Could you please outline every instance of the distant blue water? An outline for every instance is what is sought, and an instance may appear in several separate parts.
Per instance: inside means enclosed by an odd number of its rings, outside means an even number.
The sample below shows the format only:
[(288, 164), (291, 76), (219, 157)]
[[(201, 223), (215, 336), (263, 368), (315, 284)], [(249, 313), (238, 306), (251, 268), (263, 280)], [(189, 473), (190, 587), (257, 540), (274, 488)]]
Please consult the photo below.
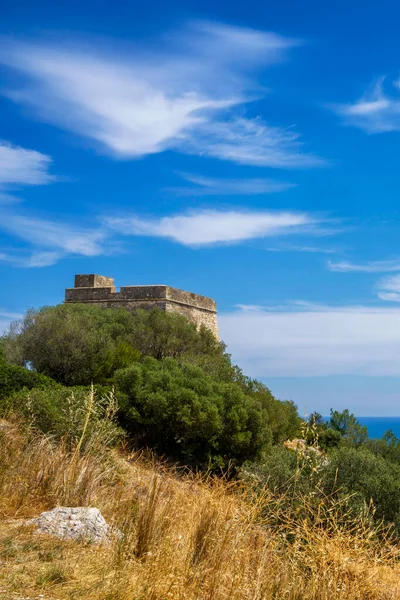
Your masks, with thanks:
[(368, 433), (370, 438), (379, 438), (383, 436), (386, 431), (392, 430), (397, 437), (400, 438), (400, 417), (357, 417), (357, 419), (361, 425), (365, 425), (368, 429)]
[(368, 430), (368, 434), (370, 438), (379, 438), (383, 436), (386, 431), (392, 430), (396, 436), (396, 437), (400, 438), (400, 417), (356, 417), (360, 424), (367, 426)]

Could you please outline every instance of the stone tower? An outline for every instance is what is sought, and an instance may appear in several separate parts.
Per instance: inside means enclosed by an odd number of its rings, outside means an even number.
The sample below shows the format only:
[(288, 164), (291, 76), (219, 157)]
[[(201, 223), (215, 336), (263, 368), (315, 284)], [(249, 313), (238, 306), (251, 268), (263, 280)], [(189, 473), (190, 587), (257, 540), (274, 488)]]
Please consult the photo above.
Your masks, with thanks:
[(95, 303), (105, 307), (123, 307), (133, 311), (139, 308), (148, 309), (156, 307), (166, 312), (180, 314), (184, 316), (199, 328), (203, 324), (212, 331), (218, 339), (217, 311), (215, 301), (210, 298), (165, 285), (142, 285), (121, 287), (120, 291), (116, 291), (113, 278), (92, 274), (80, 274), (75, 276), (74, 288), (68, 288), (65, 292), (65, 303)]

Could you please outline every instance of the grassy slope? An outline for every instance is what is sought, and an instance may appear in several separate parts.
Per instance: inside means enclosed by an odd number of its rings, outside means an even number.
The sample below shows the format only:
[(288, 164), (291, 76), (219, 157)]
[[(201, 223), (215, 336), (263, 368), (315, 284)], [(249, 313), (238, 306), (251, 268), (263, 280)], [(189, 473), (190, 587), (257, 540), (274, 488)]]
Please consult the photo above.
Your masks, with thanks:
[[(265, 497), (262, 504), (267, 507), (261, 520), (259, 502), (249, 500), (244, 491), (220, 480), (204, 480), (170, 470), (137, 455), (129, 456), (121, 451), (105, 452), (94, 445), (78, 455), (67, 452), (67, 448), (6, 422), (0, 423), (0, 566), (0, 598), (46, 598), (50, 599), (151, 600), (181, 599), (194, 600), (328, 599), (365, 600), (400, 598), (400, 570), (397, 551), (389, 546), (379, 546), (362, 524), (355, 526), (352, 535), (335, 526), (333, 515), (331, 534), (307, 521), (286, 524), (286, 534), (290, 532), (290, 544), (276, 524), (277, 499)], [(24, 520), (56, 505), (96, 505), (105, 517), (123, 530), (124, 539), (110, 547), (63, 541), (35, 534), (31, 527), (24, 526)]]

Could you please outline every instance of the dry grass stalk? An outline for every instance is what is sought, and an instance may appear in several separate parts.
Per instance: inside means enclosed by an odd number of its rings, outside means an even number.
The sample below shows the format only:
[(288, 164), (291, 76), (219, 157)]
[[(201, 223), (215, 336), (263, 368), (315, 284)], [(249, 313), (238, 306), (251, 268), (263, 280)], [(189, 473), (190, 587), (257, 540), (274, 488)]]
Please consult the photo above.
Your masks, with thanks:
[[(0, 590), (35, 598), (42, 592), (47, 598), (94, 600), (282, 600), (389, 600), (400, 598), (398, 551), (387, 542), (380, 542), (367, 521), (353, 522), (351, 527), (343, 527), (344, 505), (328, 502), (314, 507), (313, 501), (297, 520), (284, 517), (279, 498), (266, 491), (262, 497), (249, 496), (248, 488), (222, 481), (180, 474), (137, 456), (128, 457), (114, 451), (105, 453), (90, 442), (74, 454), (66, 444), (11, 425), (1, 429), (0, 446), (0, 561), (7, 565), (0, 576)], [(123, 528), (124, 538), (110, 547), (98, 547), (39, 536), (21, 524), (21, 517), (31, 517), (48, 508), (63, 505), (96, 505), (109, 521)]]

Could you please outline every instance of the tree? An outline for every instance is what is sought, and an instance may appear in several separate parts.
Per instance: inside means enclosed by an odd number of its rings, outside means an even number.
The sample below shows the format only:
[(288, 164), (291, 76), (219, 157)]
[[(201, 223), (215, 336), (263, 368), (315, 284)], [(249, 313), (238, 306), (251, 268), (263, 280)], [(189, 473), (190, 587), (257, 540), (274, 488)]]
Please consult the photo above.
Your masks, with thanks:
[(346, 409), (343, 412), (335, 411), (331, 409), (329, 425), (332, 429), (340, 433), (343, 439), (348, 445), (359, 446), (363, 444), (368, 438), (368, 431), (366, 426), (362, 426), (357, 420), (355, 416)]
[(307, 420), (310, 426), (315, 427), (319, 430), (319, 431), (327, 428), (327, 423), (324, 417), (319, 413), (315, 411), (311, 413)]
[(339, 432), (335, 430), (330, 427), (326, 427), (321, 430), (318, 434), (318, 446), (324, 450), (328, 450), (330, 449), (339, 447), (341, 440), (341, 436)]
[(323, 479), (325, 489), (328, 494), (335, 492), (341, 494), (351, 494), (350, 503), (355, 510), (361, 510), (372, 501), (376, 511), (375, 516), (377, 520), (383, 519), (387, 522), (394, 522), (400, 532), (400, 467), (388, 461), (364, 448), (353, 448), (343, 447), (330, 454), (329, 460), (325, 468)]
[(211, 331), (202, 325), (198, 331), (195, 324), (189, 321), (182, 315), (164, 312), (158, 309), (150, 310), (136, 310), (130, 334), (135, 347), (144, 355), (153, 357), (159, 360), (167, 357), (176, 358), (186, 355), (221, 355), (224, 350), (224, 346), (220, 344)]
[(55, 382), (49, 378), (43, 375), (27, 369), (23, 367), (10, 365), (0, 359), (0, 410), (4, 413), (9, 405), (4, 401), (15, 392), (22, 390), (30, 390), (33, 388), (48, 388), (56, 386)]
[(261, 382), (257, 380), (242, 376), (239, 382), (244, 392), (258, 402), (266, 412), (273, 437), (273, 443), (277, 444), (298, 434), (301, 421), (298, 415), (297, 408), (294, 402), (288, 400), (282, 401), (275, 398), (267, 386)]
[(28, 365), (36, 371), (49, 376), (65, 385), (87, 385), (91, 383), (106, 383), (116, 370), (125, 367), (139, 359), (141, 355), (148, 355), (158, 359), (166, 357), (179, 357), (185, 354), (195, 356), (199, 355), (221, 357), (224, 352), (224, 346), (218, 342), (211, 332), (203, 326), (198, 332), (195, 325), (180, 315), (166, 313), (156, 309), (147, 311), (141, 310), (132, 313), (125, 309), (110, 309), (88, 304), (67, 304), (28, 311), (23, 320), (12, 324), (7, 334), (3, 339), (4, 350), (9, 361), (14, 364), (24, 366)]
[(72, 304), (52, 307), (45, 307), (39, 310), (29, 310), (23, 320), (12, 325), (4, 340), (6, 354), (10, 361), (22, 365), (29, 365), (35, 370), (48, 376), (65, 385), (87, 385), (93, 382), (101, 382), (111, 375), (115, 369), (124, 366), (140, 354), (132, 348), (127, 349), (128, 340), (127, 336), (133, 317), (127, 310), (103, 309), (94, 305)]
[(259, 457), (271, 438), (267, 414), (260, 402), (245, 394), (237, 385), (217, 382), (198, 367), (179, 363), (170, 358), (159, 361), (147, 357), (143, 362), (134, 364), (116, 373), (114, 379), (121, 408), (121, 424), (140, 446), (146, 445), (156, 448), (158, 452), (189, 465), (202, 468), (227, 468), (229, 464), (236, 465)]

